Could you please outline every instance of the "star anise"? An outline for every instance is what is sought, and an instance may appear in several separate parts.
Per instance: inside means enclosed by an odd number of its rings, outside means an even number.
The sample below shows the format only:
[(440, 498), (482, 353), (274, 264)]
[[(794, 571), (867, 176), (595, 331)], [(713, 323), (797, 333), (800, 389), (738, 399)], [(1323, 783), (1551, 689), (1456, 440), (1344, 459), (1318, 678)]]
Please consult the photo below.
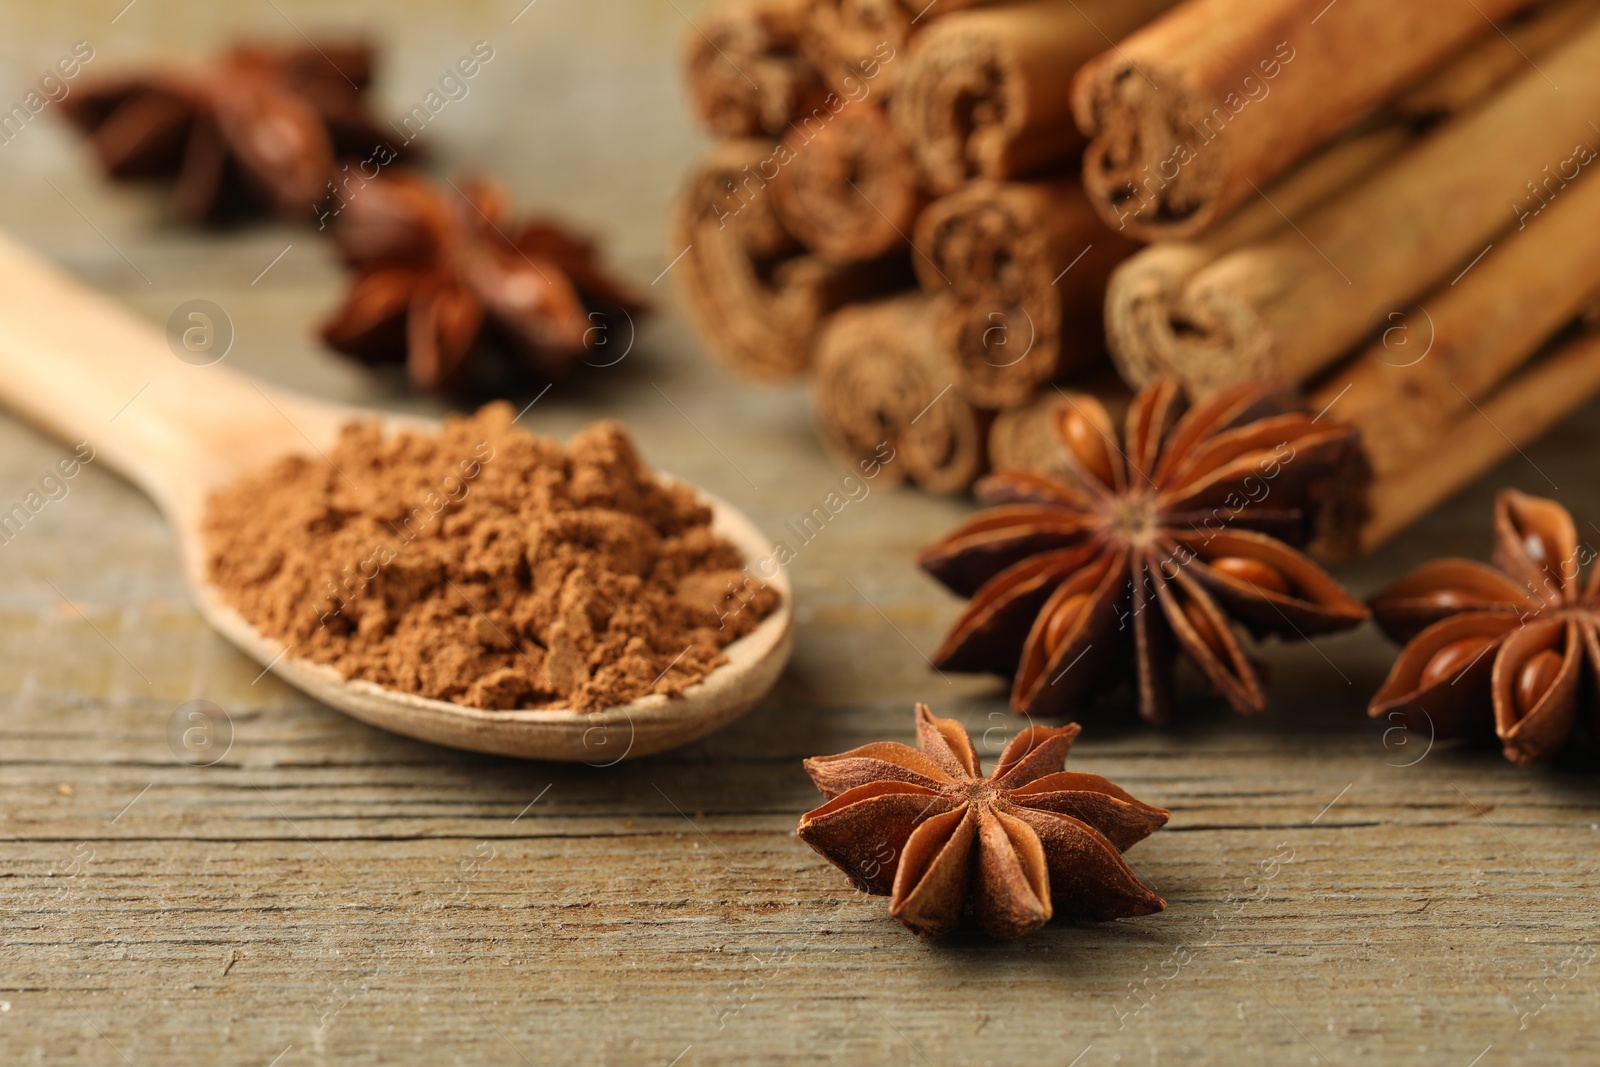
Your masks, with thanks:
[(1142, 803), (1099, 775), (1062, 770), (1079, 725), (1026, 727), (1007, 745), (990, 775), (982, 778), (971, 738), (957, 721), (933, 716), (925, 704), (915, 707), (919, 750), (894, 742), (873, 743), (842, 754), (805, 760), (805, 768), (828, 802), (802, 816), (797, 834), (850, 878), (863, 892), (890, 896), (890, 914), (922, 936), (936, 936), (956, 928), (969, 906), (980, 928), (995, 938), (1015, 937), (1041, 927), (1055, 914), (1095, 922), (1162, 911), (1166, 903), (1140, 880), (1119, 854), (1164, 825), (1170, 813)]
[(405, 362), (412, 383), (422, 389), (444, 389), (462, 380), (474, 352), (492, 335), (545, 374), (562, 374), (587, 355), (599, 366), (625, 356), (634, 316), (648, 309), (644, 301), (600, 269), (595, 246), (546, 220), (516, 221), (509, 218), (506, 192), (488, 181), (462, 181), (444, 189), (417, 174), (400, 169), (356, 188), (339, 210), (334, 234), (342, 255), (359, 272), (345, 301), (322, 329), (328, 344), (367, 363)]
[(1494, 520), (1494, 567), (1470, 559), (1444, 558), (1423, 565), (1372, 599), (1373, 614), (1384, 631), (1404, 646), (1387, 679), (1369, 703), (1369, 715), (1401, 721), (1407, 728), (1441, 738), (1487, 736), (1491, 723), (1508, 760), (1524, 765), (1548, 761), (1571, 739), (1581, 719), (1593, 730), (1600, 725), (1595, 677), (1600, 670), (1600, 566), (1580, 582), (1581, 568), (1594, 559), (1594, 551), (1580, 546), (1572, 516), (1557, 502), (1506, 489), (1497, 497)]
[(1131, 658), (1141, 716), (1156, 723), (1168, 720), (1172, 671), (1178, 650), (1184, 653), (1238, 712), (1259, 712), (1266, 700), (1261, 668), (1248, 657), (1232, 625), (1237, 621), (1258, 638), (1266, 634), (1300, 638), (1355, 626), (1368, 616), (1364, 607), (1291, 544), (1307, 539), (1317, 507), (1346, 466), (1357, 432), (1298, 411), (1288, 392), (1257, 386), (1230, 387), (1188, 408), (1175, 382), (1161, 379), (1137, 394), (1129, 410), (1121, 446), (1104, 407), (1089, 396), (1072, 397), (1054, 424), (1065, 474), (999, 470), (977, 484), (977, 496), (991, 506), (921, 553), (919, 563), (953, 591), (973, 598), (932, 660), (941, 669), (1014, 675), (1011, 706), (1024, 714), (1057, 714), (1128, 673)]
[(337, 159), (350, 154), (365, 159), (381, 151), (387, 164), (398, 154), (368, 115), (363, 94), (371, 78), (372, 56), (366, 45), (300, 48), (240, 47), (214, 67), (191, 73), (173, 71), (116, 77), (82, 86), (61, 101), (65, 115), (87, 134), (104, 169), (114, 178), (176, 177), (173, 198), (179, 215), (191, 221), (215, 222), (268, 209), (285, 217), (309, 221), (328, 195)]

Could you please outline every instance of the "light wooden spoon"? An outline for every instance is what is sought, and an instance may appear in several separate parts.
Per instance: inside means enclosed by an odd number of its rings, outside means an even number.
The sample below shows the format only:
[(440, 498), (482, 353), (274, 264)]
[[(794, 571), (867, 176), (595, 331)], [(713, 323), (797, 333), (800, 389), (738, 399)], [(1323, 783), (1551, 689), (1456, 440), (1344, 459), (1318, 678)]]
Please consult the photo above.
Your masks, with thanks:
[[(221, 363), (197, 364), (214, 356), (226, 323), (211, 322), (212, 351), (205, 351), (207, 319), (182, 319), (198, 351), (179, 358), (163, 332), (5, 237), (0, 237), (0, 401), (65, 441), (89, 443), (101, 462), (123, 473), (158, 503), (175, 532), (186, 578), (202, 615), (245, 653), (312, 697), (373, 725), (438, 744), (511, 756), (608, 764), (678, 746), (724, 726), (750, 709), (774, 685), (792, 650), (792, 591), (782, 567), (766, 581), (782, 594), (782, 606), (754, 632), (727, 648), (728, 662), (676, 699), (654, 694), (620, 707), (582, 714), (567, 710), (487, 711), (390, 690), (366, 681), (347, 680), (330, 667), (285, 654), (284, 642), (261, 634), (223, 599), (206, 578), (201, 519), (207, 494), (289, 452), (320, 454), (349, 420), (387, 419), (379, 412), (320, 401), (252, 380)], [(749, 520), (725, 502), (700, 492), (714, 512), (713, 528), (737, 546), (750, 563), (772, 557), (772, 546)]]

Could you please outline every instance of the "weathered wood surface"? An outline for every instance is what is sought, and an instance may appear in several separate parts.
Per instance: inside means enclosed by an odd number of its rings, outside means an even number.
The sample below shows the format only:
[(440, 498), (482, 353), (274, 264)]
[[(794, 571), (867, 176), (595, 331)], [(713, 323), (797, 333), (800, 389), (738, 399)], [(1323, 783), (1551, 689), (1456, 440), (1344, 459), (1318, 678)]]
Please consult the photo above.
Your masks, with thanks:
[[(529, 418), (559, 436), (602, 414), (627, 418), (652, 460), (725, 496), (797, 549), (798, 652), (777, 693), (736, 727), (677, 753), (609, 768), (514, 763), (437, 749), (365, 728), (282, 687), (208, 631), (189, 605), (162, 519), (130, 486), (92, 465), (0, 554), (0, 1062), (65, 1064), (602, 1063), (890, 1062), (923, 1064), (1404, 1063), (1447, 1065), (1594, 1062), (1600, 1053), (1596, 912), (1600, 793), (1592, 774), (1514, 770), (1493, 754), (1447, 750), (1366, 722), (1361, 709), (1392, 654), (1373, 631), (1270, 652), (1279, 688), (1271, 711), (1247, 722), (1197, 700), (1189, 723), (1166, 734), (1093, 719), (1074, 761), (1175, 812), (1171, 825), (1129, 855), (1171, 905), (1164, 915), (1095, 927), (1058, 924), (1003, 946), (969, 935), (920, 944), (791, 835), (797, 816), (817, 800), (798, 759), (881, 738), (910, 739), (910, 703), (925, 698), (981, 733), (991, 758), (1016, 724), (995, 681), (935, 675), (923, 660), (959, 607), (910, 566), (910, 554), (966, 510), (907, 490), (873, 489), (801, 548), (784, 526), (822, 500), (842, 474), (817, 447), (803, 389), (745, 389), (706, 364), (670, 309), (620, 366), (553, 389)], [(93, 39), (100, 64), (209, 48), (238, 27), (277, 32), (371, 22), (392, 42), (385, 105), (401, 112), (475, 38), (493, 41), (498, 58), (437, 126), (436, 153), (509, 176), (521, 203), (550, 203), (603, 232), (641, 284), (664, 268), (659, 219), (674, 175), (696, 148), (673, 78), (673, 46), (685, 23), (673, 5), (537, 3), (445, 5), (249, 5), (197, 14), (145, 0), (111, 23), (117, 3), (10, 7), (0, 19), (5, 93), (14, 95), (76, 38)], [(191, 296), (216, 300), (236, 322), (235, 365), (313, 393), (428, 411), (317, 350), (308, 326), (331, 305), (339, 274), (310, 230), (267, 226), (216, 239), (161, 227), (152, 197), (100, 184), (63, 131), (43, 117), (0, 152), (0, 224), (158, 321)], [(1492, 490), (1504, 484), (1566, 497), (1598, 541), (1600, 411), (1592, 407), (1345, 577), (1363, 594), (1437, 552), (1485, 555)], [(0, 416), (0, 503), (20, 499), (66, 448)], [(168, 728), (190, 700), (214, 701), (232, 726), (231, 747), (215, 766), (190, 766), (175, 757)]]

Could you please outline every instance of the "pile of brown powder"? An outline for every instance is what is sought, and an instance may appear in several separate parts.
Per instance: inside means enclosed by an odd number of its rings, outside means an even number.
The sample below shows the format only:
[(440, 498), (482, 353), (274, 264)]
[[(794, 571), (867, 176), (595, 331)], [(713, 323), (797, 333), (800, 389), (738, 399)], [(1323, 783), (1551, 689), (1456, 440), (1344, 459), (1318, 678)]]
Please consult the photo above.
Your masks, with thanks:
[(676, 695), (724, 662), (723, 647), (753, 630), (778, 604), (777, 592), (744, 575), (740, 551), (708, 529), (712, 514), (686, 487), (659, 485), (618, 423), (598, 423), (575, 436), (567, 449), (514, 427), (511, 406), (501, 403), (448, 421), (438, 434), (400, 433), (387, 437), (374, 425), (350, 425), (326, 458), (291, 456), (211, 497), (205, 523), (210, 578), (227, 600), (262, 632), (291, 644), (291, 655), (331, 665), (345, 675), (419, 695), (488, 709), (570, 707), (581, 712), (619, 705), (653, 692)]

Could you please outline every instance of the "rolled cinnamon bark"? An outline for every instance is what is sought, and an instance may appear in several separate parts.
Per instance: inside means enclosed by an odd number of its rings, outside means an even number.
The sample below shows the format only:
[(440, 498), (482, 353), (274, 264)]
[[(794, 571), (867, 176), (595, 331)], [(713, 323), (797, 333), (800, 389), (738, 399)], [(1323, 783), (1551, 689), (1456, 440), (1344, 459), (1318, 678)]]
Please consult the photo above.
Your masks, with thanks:
[(1415, 310), (1397, 314), (1380, 339), (1330, 373), (1312, 392), (1310, 405), (1361, 428), (1364, 448), (1375, 479), (1397, 476), (1431, 456), (1448, 427), (1486, 397), (1559, 330), (1581, 317), (1600, 293), (1600, 241), (1574, 239), (1574, 235), (1600, 233), (1600, 177), (1584, 173), (1557, 194), (1542, 212), (1499, 236), (1487, 253), (1452, 283), (1441, 286)]
[(918, 160), (928, 185), (937, 193), (950, 193), (971, 178), (1003, 179), (1040, 173), (1070, 163), (1086, 142), (1073, 120), (1068, 88), (1076, 70), (1107, 47), (1171, 5), (1175, 0), (1084, 0), (1066, 5), (1061, 0), (1027, 0), (960, 12), (938, 19), (916, 36), (897, 78), (890, 114)]
[(1522, 369), (1487, 399), (1458, 418), (1448, 429), (1436, 437), (1434, 447), (1416, 461), (1375, 482), (1367, 494), (1367, 520), (1348, 537), (1328, 540), (1313, 547), (1319, 556), (1336, 560), (1371, 551), (1515, 452), (1520, 450), (1600, 393), (1600, 335), (1587, 333), (1559, 345)]
[(1386, 125), (1337, 142), (1297, 168), (1271, 188), (1265, 196), (1247, 204), (1210, 232), (1190, 241), (1169, 241), (1146, 247), (1120, 264), (1109, 279), (1106, 303), (1106, 332), (1112, 359), (1125, 380), (1136, 388), (1192, 357), (1190, 350), (1197, 342), (1192, 323), (1173, 315), (1182, 300), (1183, 286), (1196, 273), (1228, 252), (1287, 229), (1289, 223), (1396, 156), (1415, 139), (1399, 125)]
[(709, 132), (720, 137), (739, 138), (759, 135), (782, 136), (792, 118), (820, 102), (823, 92), (821, 77), (811, 63), (800, 54), (800, 35), (807, 0), (732, 0), (701, 17), (685, 39), (685, 67), (693, 111)]
[(1072, 394), (1087, 393), (1095, 397), (1112, 417), (1114, 424), (1120, 425), (1131, 398), (1131, 391), (1115, 376), (1109, 372), (1086, 382), (1074, 382), (1069, 391), (1054, 387), (1044, 388), (1025, 405), (996, 413), (989, 435), (990, 466), (995, 470), (1030, 470), (1048, 474), (1062, 474), (1068, 470), (1068, 463), (1052, 428), (1059, 413), (1073, 405)]
[(1556, 0), (1546, 3), (1537, 3), (1496, 24), (1500, 33), (1486, 33), (1454, 58), (1395, 100), (1390, 107), (1396, 114), (1418, 118), (1434, 118), (1456, 112), (1477, 102), (1523, 71), (1540, 57), (1558, 46), (1600, 12), (1600, 0)]
[(727, 141), (717, 146), (692, 170), (672, 209), (667, 253), (688, 318), (710, 351), (734, 369), (758, 379), (782, 379), (803, 373), (809, 362), (816, 331), (825, 315), (843, 304), (901, 288), (912, 279), (903, 255), (860, 263), (836, 264), (808, 254), (776, 217), (766, 175), (775, 174), (775, 146), (768, 141)]
[(787, 153), (771, 187), (777, 214), (790, 232), (809, 249), (836, 262), (864, 260), (906, 250), (914, 220), (926, 201), (909, 154), (883, 109), (868, 102), (845, 106), (825, 123), (814, 128), (809, 120), (797, 125), (783, 143)]
[(1600, 137), (1589, 123), (1600, 108), (1600, 21), (1594, 22), (1485, 104), (1439, 127), (1431, 136), (1345, 193), (1313, 210), (1293, 227), (1230, 252), (1194, 273), (1168, 301), (1163, 314), (1172, 327), (1165, 347), (1144, 349), (1138, 356), (1173, 373), (1196, 393), (1249, 378), (1304, 382), (1429, 289), (1449, 280), (1489, 245), (1504, 228), (1537, 209), (1596, 158)]
[(957, 493), (966, 489), (984, 470), (990, 415), (969, 405), (954, 388), (954, 371), (930, 335), (928, 298), (915, 293), (841, 309), (830, 318), (818, 342), (813, 393), (819, 430), (828, 449), (853, 468), (871, 464), (894, 482), (909, 480), (935, 493)]
[(1191, 237), (1205, 230), (1323, 141), (1485, 31), (1485, 19), (1501, 18), (1528, 0), (1474, 0), (1470, 3), (1415, 4), (1368, 0), (1188, 0), (1083, 67), (1072, 90), (1078, 124), (1091, 139), (1084, 161), (1084, 182), (1092, 201), (1110, 225), (1148, 241)]
[(830, 86), (846, 96), (853, 96), (863, 84), (870, 83), (874, 92), (889, 92), (894, 86), (904, 65), (904, 48), (917, 30), (953, 12), (985, 3), (989, 0), (858, 0), (811, 0), (802, 35), (802, 48)]
[(928, 206), (916, 224), (914, 265), (925, 292), (932, 293), (936, 340), (954, 357), (958, 388), (969, 401), (980, 407), (1001, 408), (1024, 404), (1038, 386), (1092, 366), (1104, 358), (1103, 307), (1106, 280), (1113, 267), (1135, 249), (1130, 241), (1104, 229), (1074, 178), (1034, 182), (976, 182)]

